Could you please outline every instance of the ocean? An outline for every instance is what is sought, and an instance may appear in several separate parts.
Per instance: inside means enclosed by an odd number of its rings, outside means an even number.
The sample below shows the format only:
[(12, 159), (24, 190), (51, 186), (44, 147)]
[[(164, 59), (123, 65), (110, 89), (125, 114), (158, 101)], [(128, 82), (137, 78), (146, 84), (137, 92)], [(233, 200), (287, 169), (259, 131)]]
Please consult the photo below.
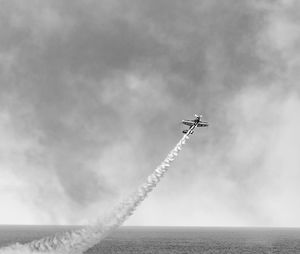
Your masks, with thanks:
[[(90, 254), (160, 254), (182, 254), (195, 253), (216, 254), (235, 253), (239, 254), (243, 253), (247, 254), (278, 253), (294, 253), (300, 254), (300, 229), (292, 228), (233, 228), (189, 227), (122, 227), (110, 235), (104, 240), (85, 253)], [(70, 226), (0, 226), (0, 246), (3, 247), (17, 242), (24, 243), (63, 231), (70, 230), (77, 228)]]

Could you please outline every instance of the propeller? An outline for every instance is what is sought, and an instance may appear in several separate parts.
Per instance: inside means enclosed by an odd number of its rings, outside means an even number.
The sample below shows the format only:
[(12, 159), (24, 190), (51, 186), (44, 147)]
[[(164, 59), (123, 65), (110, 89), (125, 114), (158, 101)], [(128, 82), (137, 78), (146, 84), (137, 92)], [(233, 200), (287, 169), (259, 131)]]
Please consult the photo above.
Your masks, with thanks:
[(198, 116), (199, 115), (195, 114), (195, 117), (200, 119), (200, 121), (203, 116), (202, 115)]

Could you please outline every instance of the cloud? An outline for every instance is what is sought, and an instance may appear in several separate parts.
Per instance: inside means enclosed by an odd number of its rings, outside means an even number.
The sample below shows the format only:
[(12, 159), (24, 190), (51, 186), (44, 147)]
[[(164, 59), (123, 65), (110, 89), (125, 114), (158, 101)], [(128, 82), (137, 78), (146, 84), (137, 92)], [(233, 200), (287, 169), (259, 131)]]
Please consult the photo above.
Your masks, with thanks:
[[(298, 161), (284, 154), (288, 146), (291, 154), (298, 146), (297, 140), (286, 136), (286, 132), (296, 134), (293, 114), (298, 107), (298, 69), (297, 2), (289, 1), (250, 3), (238, 1), (208, 1), (183, 3), (179, 1), (121, 1), (65, 1), (30, 1), (25, 3), (16, 1), (4, 1), (1, 11), (0, 42), (0, 97), (3, 147), (1, 153), (2, 174), (11, 179), (18, 179), (19, 186), (1, 185), (3, 195), (14, 195), (15, 205), (7, 203), (8, 207), (25, 207), (29, 215), (2, 216), (2, 221), (12, 223), (81, 223), (105, 211), (142, 181), (160, 161), (176, 141), (181, 130), (177, 121), (203, 111), (211, 123), (210, 128), (196, 134), (178, 159), (168, 176), (130, 224), (164, 224), (207, 225), (217, 222), (221, 225), (286, 225), (293, 222), (286, 219), (286, 211), (271, 214), (272, 207), (279, 208), (270, 201), (278, 193), (277, 203), (294, 208), (292, 190), (296, 186), (291, 178)], [(186, 216), (187, 211), (183, 209), (176, 213), (166, 222), (160, 207), (174, 211), (174, 198), (187, 207), (193, 203), (193, 217)], [(287, 185), (291, 181), (291, 189), (285, 192), (275, 176), (281, 169), (273, 165), (272, 157), (280, 158), (282, 154), (282, 162), (287, 168), (283, 177)], [(153, 221), (149, 221), (149, 211), (154, 212)], [(23, 195), (15, 195), (19, 190)]]

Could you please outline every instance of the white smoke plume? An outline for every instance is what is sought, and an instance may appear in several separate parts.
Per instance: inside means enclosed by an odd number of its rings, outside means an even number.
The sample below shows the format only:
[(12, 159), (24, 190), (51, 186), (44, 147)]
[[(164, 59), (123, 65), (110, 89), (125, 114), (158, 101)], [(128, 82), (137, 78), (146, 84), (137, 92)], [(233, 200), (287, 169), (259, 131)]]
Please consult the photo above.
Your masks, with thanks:
[(62, 253), (77, 254), (82, 253), (90, 248), (99, 242), (115, 229), (119, 227), (135, 210), (139, 205), (156, 186), (168, 170), (170, 164), (178, 154), (182, 147), (189, 138), (189, 134), (193, 131), (195, 127), (192, 127), (181, 139), (162, 162), (147, 179), (145, 183), (138, 188), (129, 198), (122, 202), (114, 209), (112, 211), (109, 216), (100, 222), (94, 225), (85, 227), (85, 228), (63, 233), (33, 241), (27, 244), (22, 245), (17, 243), (17, 244), (0, 249), (0, 254), (31, 253)]

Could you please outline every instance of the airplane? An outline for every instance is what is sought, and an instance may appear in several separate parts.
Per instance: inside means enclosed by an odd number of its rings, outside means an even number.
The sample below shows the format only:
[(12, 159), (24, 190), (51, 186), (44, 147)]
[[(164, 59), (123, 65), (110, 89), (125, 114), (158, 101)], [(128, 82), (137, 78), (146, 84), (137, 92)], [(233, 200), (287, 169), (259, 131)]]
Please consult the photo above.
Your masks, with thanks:
[(189, 129), (183, 131), (183, 133), (189, 135), (194, 133), (194, 129), (197, 127), (208, 127), (208, 123), (207, 121), (203, 121), (201, 120), (202, 116), (202, 115), (199, 116), (195, 114), (195, 117), (197, 117), (193, 120), (182, 120), (182, 124), (189, 126)]

